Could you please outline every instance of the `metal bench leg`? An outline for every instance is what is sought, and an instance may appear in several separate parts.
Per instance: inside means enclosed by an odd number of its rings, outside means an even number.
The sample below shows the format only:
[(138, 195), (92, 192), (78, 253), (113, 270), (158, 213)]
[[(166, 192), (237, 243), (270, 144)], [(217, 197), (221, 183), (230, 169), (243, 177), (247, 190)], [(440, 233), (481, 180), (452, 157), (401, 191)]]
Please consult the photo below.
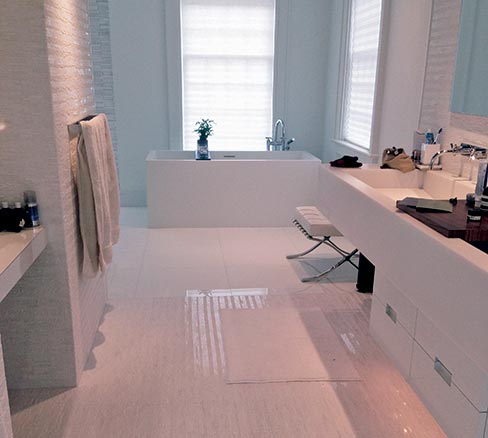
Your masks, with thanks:
[(345, 256), (338, 262), (330, 268), (324, 272), (321, 273), (315, 276), (303, 278), (301, 281), (306, 283), (307, 282), (317, 282), (321, 280), (326, 277), (326, 276), (346, 262), (350, 263), (357, 268), (357, 267), (351, 260), (351, 259), (358, 251), (358, 249), (356, 249), (351, 252)]
[(288, 259), (294, 259), (299, 258), (306, 255), (310, 253), (323, 244), (326, 243), (326, 238), (322, 239), (324, 240), (317, 241), (319, 242), (311, 248), (303, 252), (298, 254), (288, 255), (285, 257)]

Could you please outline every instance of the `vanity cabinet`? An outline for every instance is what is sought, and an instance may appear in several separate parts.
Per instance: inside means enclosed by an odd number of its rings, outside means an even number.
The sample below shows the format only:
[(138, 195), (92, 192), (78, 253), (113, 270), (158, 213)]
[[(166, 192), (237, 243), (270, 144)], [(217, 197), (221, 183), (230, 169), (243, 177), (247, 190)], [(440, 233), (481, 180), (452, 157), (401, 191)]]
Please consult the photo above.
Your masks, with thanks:
[(370, 331), (375, 339), (382, 348), (390, 357), (405, 378), (409, 376), (412, 353), (417, 310), (407, 298), (392, 285), (380, 271), (376, 270), (374, 287), (373, 300), (370, 321)]
[(488, 375), (482, 370), (444, 333), (435, 326), (381, 271), (376, 271), (375, 283), (370, 321), (370, 333), (389, 356), (402, 374), (421, 398), (449, 437), (478, 438), (487, 438), (486, 431), (488, 404)]
[(448, 371), (439, 371), (444, 367), (430, 357), (417, 342), (415, 342), (413, 352), (409, 382), (416, 392), (424, 402), (427, 407), (449, 438), (486, 438), (485, 431), (487, 416), (487, 412), (479, 412), (455, 384), (454, 380), (456, 376), (452, 373), (450, 385)]
[(445, 173), (433, 172), (421, 173), (416, 171), (406, 174), (393, 170), (385, 170), (373, 165), (365, 165), (360, 169), (336, 169), (323, 164), (319, 172), (319, 194), (317, 205), (331, 221), (376, 267), (376, 273), (370, 327), (372, 335), (397, 366), (422, 399), (449, 438), (488, 438), (487, 426), (488, 396), (488, 345), (486, 341), (488, 297), (486, 286), (488, 282), (488, 255), (459, 239), (449, 239), (396, 208), (396, 201), (412, 194), (416, 196), (449, 198), (458, 193), (459, 179)]

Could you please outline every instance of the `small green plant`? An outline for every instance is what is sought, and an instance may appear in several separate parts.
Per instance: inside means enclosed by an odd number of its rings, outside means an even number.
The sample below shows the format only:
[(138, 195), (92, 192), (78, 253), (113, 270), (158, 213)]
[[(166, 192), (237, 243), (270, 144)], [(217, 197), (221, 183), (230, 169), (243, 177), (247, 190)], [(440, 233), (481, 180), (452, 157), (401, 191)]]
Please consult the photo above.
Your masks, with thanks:
[(213, 133), (213, 124), (215, 124), (216, 123), (212, 120), (208, 119), (202, 119), (196, 123), (197, 128), (193, 131), (199, 134), (201, 142), (202, 141), (206, 141), (208, 137), (212, 135)]

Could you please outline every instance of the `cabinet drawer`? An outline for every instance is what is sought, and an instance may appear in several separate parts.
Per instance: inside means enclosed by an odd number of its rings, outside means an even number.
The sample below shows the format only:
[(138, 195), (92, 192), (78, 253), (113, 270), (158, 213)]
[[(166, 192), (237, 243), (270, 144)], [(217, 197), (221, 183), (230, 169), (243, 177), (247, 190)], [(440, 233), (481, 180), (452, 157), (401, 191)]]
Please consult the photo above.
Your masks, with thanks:
[(418, 312), (417, 326), (415, 338), (418, 343), (432, 359), (439, 358), (449, 370), (452, 375), (452, 381), (454, 385), (458, 387), (477, 409), (479, 411), (488, 411), (488, 375), (475, 364), (445, 333), (440, 330), (421, 312)]
[(412, 337), (414, 336), (417, 314), (417, 309), (406, 296), (387, 279), (382, 273), (377, 271), (375, 274), (374, 295), (381, 301), (384, 306), (389, 305), (394, 308), (397, 313), (398, 322), (401, 324)]
[(377, 297), (373, 296), (370, 320), (370, 330), (371, 334), (375, 340), (380, 346), (384, 352), (388, 354), (402, 374), (406, 379), (409, 373), (413, 343), (413, 338), (407, 332), (402, 325), (395, 321), (396, 312), (393, 307), (387, 307), (382, 304)]
[(418, 344), (414, 342), (410, 379), (410, 383), (449, 438), (486, 438), (484, 434), (487, 417), (487, 413), (480, 413), (459, 390), (454, 384), (449, 385), (449, 371), (443, 368), (442, 364), (433, 360)]

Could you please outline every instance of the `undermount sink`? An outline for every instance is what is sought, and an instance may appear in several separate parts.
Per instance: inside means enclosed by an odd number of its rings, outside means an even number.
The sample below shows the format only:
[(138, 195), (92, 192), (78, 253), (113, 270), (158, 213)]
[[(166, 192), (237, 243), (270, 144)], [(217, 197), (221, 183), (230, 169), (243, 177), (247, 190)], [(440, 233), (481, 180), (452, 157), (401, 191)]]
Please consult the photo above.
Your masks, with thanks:
[(474, 192), (475, 188), (475, 183), (462, 177), (456, 177), (449, 173), (444, 171), (424, 171), (416, 170), (406, 173), (390, 169), (381, 169), (376, 167), (374, 168), (346, 169), (347, 173), (395, 201), (400, 200), (406, 197), (415, 197), (431, 199), (446, 199), (457, 197), (460, 199), (464, 199), (467, 193)]

